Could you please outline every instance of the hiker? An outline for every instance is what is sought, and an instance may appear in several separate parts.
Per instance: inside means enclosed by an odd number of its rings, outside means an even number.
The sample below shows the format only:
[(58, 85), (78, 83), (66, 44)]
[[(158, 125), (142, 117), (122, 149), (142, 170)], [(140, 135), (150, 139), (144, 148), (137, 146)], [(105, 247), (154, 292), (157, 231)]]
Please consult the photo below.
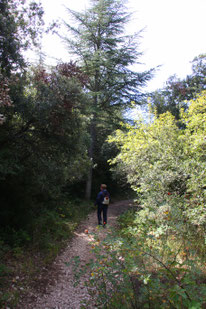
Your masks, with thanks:
[(98, 194), (96, 199), (95, 206), (97, 205), (98, 206), (97, 211), (98, 224), (101, 225), (102, 225), (102, 218), (101, 214), (103, 211), (103, 226), (104, 228), (107, 223), (107, 213), (108, 207), (110, 200), (110, 195), (108, 191), (107, 190), (107, 185), (103, 184), (101, 184), (100, 189), (101, 190)]

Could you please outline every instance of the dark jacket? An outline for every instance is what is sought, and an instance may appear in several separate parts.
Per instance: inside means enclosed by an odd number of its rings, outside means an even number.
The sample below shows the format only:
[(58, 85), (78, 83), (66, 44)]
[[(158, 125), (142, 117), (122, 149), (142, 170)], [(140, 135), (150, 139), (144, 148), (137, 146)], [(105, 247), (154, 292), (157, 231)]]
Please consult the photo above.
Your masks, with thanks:
[(109, 196), (109, 200), (110, 199), (110, 195), (108, 191), (106, 189), (104, 190), (99, 192), (96, 199), (95, 206), (97, 205), (99, 206), (104, 205), (102, 204), (105, 196)]

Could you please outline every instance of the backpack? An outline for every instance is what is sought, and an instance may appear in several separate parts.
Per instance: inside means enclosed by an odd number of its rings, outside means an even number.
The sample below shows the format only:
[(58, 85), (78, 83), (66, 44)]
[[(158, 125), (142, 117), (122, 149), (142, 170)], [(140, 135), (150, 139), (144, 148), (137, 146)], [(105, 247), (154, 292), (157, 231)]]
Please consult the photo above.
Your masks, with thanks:
[(110, 199), (109, 200), (109, 196), (106, 192), (106, 196), (105, 194), (104, 199), (102, 203), (104, 205), (109, 205)]

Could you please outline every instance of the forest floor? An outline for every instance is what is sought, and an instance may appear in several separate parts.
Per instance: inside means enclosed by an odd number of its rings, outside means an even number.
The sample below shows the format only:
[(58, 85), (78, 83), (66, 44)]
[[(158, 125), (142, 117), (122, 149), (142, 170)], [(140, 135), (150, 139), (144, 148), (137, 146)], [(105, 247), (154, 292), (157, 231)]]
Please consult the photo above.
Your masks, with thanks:
[[(132, 206), (132, 201), (121, 201), (110, 204), (108, 210), (108, 224), (106, 228), (97, 226), (97, 216), (96, 211), (90, 214), (87, 219), (82, 222), (74, 233), (74, 237), (70, 240), (68, 244), (61, 254), (57, 257), (51, 266), (46, 271), (42, 270), (38, 280), (31, 288), (26, 298), (21, 300), (17, 307), (19, 309), (79, 309), (81, 306), (81, 300), (90, 298), (84, 283), (87, 275), (83, 276), (78, 286), (74, 287), (73, 271), (72, 262), (68, 267), (65, 263), (71, 262), (74, 257), (78, 256), (83, 264), (87, 263), (93, 257), (91, 251), (91, 244), (94, 239), (94, 234), (98, 235), (98, 239), (102, 240), (106, 237), (109, 230), (114, 229), (117, 223), (117, 217), (122, 213)], [(95, 304), (91, 307), (95, 309)]]

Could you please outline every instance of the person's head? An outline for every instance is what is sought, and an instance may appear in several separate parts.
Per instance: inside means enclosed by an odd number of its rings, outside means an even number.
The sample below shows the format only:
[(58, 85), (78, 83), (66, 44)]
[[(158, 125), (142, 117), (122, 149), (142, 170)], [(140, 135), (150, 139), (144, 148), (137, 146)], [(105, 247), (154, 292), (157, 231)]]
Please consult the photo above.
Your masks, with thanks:
[(100, 188), (102, 191), (107, 189), (107, 185), (105, 184), (101, 184)]

